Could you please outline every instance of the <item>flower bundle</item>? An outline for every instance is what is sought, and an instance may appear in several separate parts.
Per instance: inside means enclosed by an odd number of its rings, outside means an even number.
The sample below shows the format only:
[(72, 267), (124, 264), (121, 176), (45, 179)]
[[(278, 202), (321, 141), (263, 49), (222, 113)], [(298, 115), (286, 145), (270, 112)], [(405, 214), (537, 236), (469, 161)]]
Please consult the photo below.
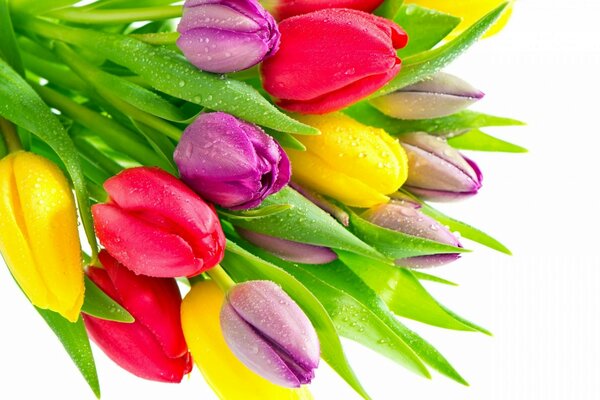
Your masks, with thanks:
[[(419, 269), (455, 262), (466, 250), (456, 234), (508, 254), (508, 249), (492, 237), (435, 209), (429, 202), (460, 200), (476, 195), (482, 185), (482, 172), (461, 150), (520, 152), (525, 150), (480, 131), (484, 126), (519, 125), (518, 121), (466, 110), (484, 95), (462, 79), (441, 71), (480, 37), (498, 31), (507, 20), (511, 4), (498, 1), (380, 1), (188, 0), (183, 4), (169, 0), (0, 0), (0, 251), (18, 285), (60, 339), (96, 395), (100, 393), (89, 337), (121, 368), (144, 379), (178, 383), (196, 365), (220, 399), (312, 399), (308, 387), (322, 358), (362, 397), (369, 398), (346, 359), (339, 337), (353, 339), (423, 376), (430, 377), (428, 367), (462, 384), (467, 382), (434, 347), (401, 323), (400, 316), (447, 329), (488, 332), (445, 308), (425, 290), (420, 281), (450, 283)], [(88, 241), (80, 242), (78, 219)]]

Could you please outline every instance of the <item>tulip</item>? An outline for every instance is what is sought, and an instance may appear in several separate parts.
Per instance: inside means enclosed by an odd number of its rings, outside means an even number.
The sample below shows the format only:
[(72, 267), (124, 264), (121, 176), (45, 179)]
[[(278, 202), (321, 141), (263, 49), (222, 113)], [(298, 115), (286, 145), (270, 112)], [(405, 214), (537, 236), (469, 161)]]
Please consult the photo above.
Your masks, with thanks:
[(250, 370), (232, 353), (224, 339), (219, 320), (219, 313), (225, 297), (223, 293), (213, 281), (203, 281), (195, 284), (185, 298), (181, 308), (181, 316), (183, 331), (191, 353), (196, 364), (206, 380), (218, 397), (224, 399), (264, 400), (268, 399), (295, 400), (311, 400), (310, 392), (306, 388), (294, 389), (285, 388), (270, 382)]
[(32, 153), (19, 151), (9, 155), (0, 161), (0, 252), (14, 277), (31, 302), (39, 308), (55, 311), (71, 322), (77, 321), (84, 297), (84, 286), (82, 262), (75, 204), (69, 183), (58, 167), (47, 159)]
[(248, 368), (270, 381), (284, 387), (299, 387), (310, 382), (314, 377), (314, 371), (318, 366), (320, 354), (320, 347), (317, 335), (310, 321), (294, 301), (275, 283), (268, 281), (249, 281), (235, 286), (229, 290), (226, 301), (223, 305), (220, 315), (221, 326), (225, 340), (232, 351)]
[(277, 51), (280, 36), (275, 19), (255, 0), (186, 0), (183, 16), (178, 26), (178, 31), (181, 35), (177, 41), (177, 45), (191, 63), (203, 70), (218, 73), (227, 73), (250, 68)]
[(464, 109), (482, 98), (484, 94), (466, 82), (452, 75), (441, 72), (422, 81), (386, 95), (375, 98), (369, 102), (380, 111), (390, 117), (410, 120), (417, 119), (429, 119), (448, 116)]
[(237, 210), (257, 207), (268, 196), (279, 191), (290, 181), (290, 163), (284, 151), (273, 139), (257, 126), (238, 119), (223, 112), (201, 114), (184, 132), (174, 154), (174, 159), (178, 167), (182, 180), (205, 199), (223, 207)]
[(145, 167), (138, 167), (126, 170), (107, 180), (104, 186), (110, 198), (107, 203), (94, 205), (92, 209), (98, 239), (113, 257), (119, 262), (135, 273), (156, 277), (194, 276), (213, 267), (223, 258), (225, 239), (219, 220), (213, 207), (207, 204), (182, 182), (171, 175), (157, 168)]
[[(392, 201), (390, 203), (374, 207), (362, 214), (362, 217), (374, 224), (388, 229), (431, 240), (456, 247), (462, 247), (456, 236), (452, 234), (449, 230), (434, 219), (422, 213), (419, 209), (420, 205), (404, 201), (400, 202)], [(461, 256), (457, 253), (450, 253), (446, 254), (442, 254), (419, 256), (396, 260), (396, 264), (406, 267), (418, 268), (431, 267), (443, 265), (454, 261)]]
[(126, 370), (139, 377), (155, 381), (176, 383), (181, 381), (184, 375), (191, 371), (192, 363), (181, 327), (180, 311), (181, 297), (175, 279), (153, 278), (140, 275), (136, 275), (120, 264), (104, 250), (98, 256), (105, 269), (90, 266), (87, 272), (89, 278), (109, 296), (129, 312), (136, 320), (132, 323), (127, 323), (104, 320), (84, 314), (85, 326), (92, 339), (113, 361)]
[(291, 241), (247, 230), (240, 228), (236, 228), (237, 232), (245, 239), (256, 246), (265, 250), (284, 260), (304, 264), (326, 264), (337, 259), (337, 255), (329, 248)]
[[(461, 18), (461, 22), (453, 32), (450, 37), (454, 37), (462, 32), (486, 14), (505, 2), (507, 0), (406, 0), (405, 4), (414, 4), (446, 13)], [(514, 1), (511, 1), (509, 6), (497, 22), (486, 32), (486, 36), (490, 36), (502, 30), (510, 18)]]
[(408, 171), (407, 156), (400, 144), (383, 130), (363, 125), (343, 114), (336, 113), (319, 116), (297, 116), (300, 121), (317, 128), (321, 131), (321, 135), (297, 137), (307, 147), (306, 151), (288, 150), (288, 155), (292, 163), (294, 181), (306, 188), (333, 198), (350, 206), (367, 208), (377, 204), (386, 203), (390, 198), (385, 195), (395, 192), (406, 180)]
[(389, 20), (360, 11), (347, 9), (326, 9), (286, 19), (280, 23), (281, 43), (279, 51), (272, 57), (263, 62), (261, 71), (265, 90), (274, 97), (278, 98), (277, 103), (284, 109), (304, 113), (326, 113), (339, 110), (373, 93), (394, 77), (400, 70), (401, 61), (396, 55), (396, 50), (405, 47), (408, 39), (406, 33), (397, 25)]
[(341, 8), (361, 10), (367, 12), (371, 12), (377, 8), (384, 0), (296, 0), (292, 1), (284, 0), (262, 0), (265, 7), (279, 20), (294, 16), (308, 13), (319, 10), (331, 8)]
[(400, 140), (408, 156), (409, 174), (404, 187), (411, 192), (426, 199), (436, 201), (451, 201), (475, 195), (482, 186), (482, 175), (477, 165), (472, 161), (462, 155), (442, 138), (433, 136), (422, 132), (400, 135)]

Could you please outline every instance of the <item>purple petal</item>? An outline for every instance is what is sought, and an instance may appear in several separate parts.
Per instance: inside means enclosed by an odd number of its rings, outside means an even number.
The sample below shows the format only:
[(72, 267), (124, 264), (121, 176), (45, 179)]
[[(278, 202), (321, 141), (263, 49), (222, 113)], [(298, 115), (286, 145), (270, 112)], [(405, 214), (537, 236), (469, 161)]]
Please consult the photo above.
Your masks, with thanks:
[(456, 253), (452, 253), (450, 254), (440, 254), (434, 255), (420, 256), (396, 260), (395, 263), (396, 265), (409, 268), (427, 268), (436, 267), (448, 264), (457, 260), (460, 258), (460, 254)]
[(251, 243), (266, 250), (284, 260), (304, 264), (326, 264), (337, 259), (337, 254), (330, 249), (325, 247), (317, 246), (291, 241), (239, 228), (235, 228), (240, 235)]
[(217, 4), (209, 4), (201, 7), (187, 8), (184, 11), (184, 15), (177, 28), (178, 32), (183, 33), (195, 29), (199, 27), (225, 30), (239, 32), (257, 32), (261, 27), (258, 23), (239, 12), (231, 8)]

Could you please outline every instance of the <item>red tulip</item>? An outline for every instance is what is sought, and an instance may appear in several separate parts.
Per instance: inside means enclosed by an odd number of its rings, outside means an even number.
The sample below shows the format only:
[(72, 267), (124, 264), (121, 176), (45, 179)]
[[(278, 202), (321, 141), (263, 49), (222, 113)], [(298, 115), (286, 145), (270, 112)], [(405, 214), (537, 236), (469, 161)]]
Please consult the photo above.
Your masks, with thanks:
[(213, 207), (207, 204), (187, 186), (173, 176), (157, 168), (138, 167), (126, 170), (106, 181), (104, 186), (110, 197), (109, 203), (96, 205), (92, 208), (97, 236), (104, 247), (116, 260), (135, 273), (156, 277), (194, 276), (211, 268), (222, 260), (225, 244), (225, 238), (218, 218)]
[(288, 110), (304, 113), (327, 113), (341, 109), (373, 93), (394, 77), (400, 70), (401, 61), (396, 55), (396, 50), (405, 46), (408, 40), (406, 33), (397, 25), (389, 20), (360, 11), (347, 9), (326, 9), (286, 19), (280, 23), (281, 41), (279, 52), (263, 62), (261, 71), (265, 90), (278, 99), (278, 105)]
[(100, 287), (105, 293), (122, 306), (135, 318), (135, 322), (127, 323), (104, 320), (87, 315), (83, 317), (87, 330), (94, 341), (115, 363), (135, 375), (145, 379), (163, 382), (180, 382), (184, 376), (191, 371), (193, 365), (182, 330), (180, 317), (181, 297), (175, 279), (153, 278), (134, 274), (111, 257), (106, 251), (101, 251), (100, 259), (105, 269), (90, 267), (87, 272), (90, 279)]
[(269, 9), (278, 20), (319, 10), (330, 8), (344, 8), (353, 9), (370, 12), (376, 9), (384, 0), (297, 0), (293, 1), (283, 0), (272, 0), (266, 4), (274, 3), (268, 7)]

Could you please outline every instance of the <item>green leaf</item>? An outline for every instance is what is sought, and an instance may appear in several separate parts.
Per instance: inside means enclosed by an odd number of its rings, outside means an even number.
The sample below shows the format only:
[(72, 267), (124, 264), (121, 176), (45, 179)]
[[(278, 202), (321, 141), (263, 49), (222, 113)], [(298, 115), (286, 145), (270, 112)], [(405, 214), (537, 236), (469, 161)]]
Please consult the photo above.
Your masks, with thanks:
[(321, 346), (321, 356), (356, 392), (366, 399), (370, 398), (361, 385), (351, 368), (346, 358), (336, 330), (329, 316), (317, 298), (295, 278), (280, 268), (252, 254), (233, 242), (228, 241), (226, 255), (223, 261), (222, 265), (236, 282), (261, 279), (267, 279), (277, 283), (293, 298), (304, 311), (311, 321), (318, 335)]
[(505, 2), (482, 18), (453, 40), (437, 48), (409, 57), (405, 59), (400, 73), (385, 86), (370, 97), (377, 97), (394, 91), (419, 81), (437, 72), (449, 64), (480, 38), (496, 21), (500, 16), (509, 3)]
[(448, 216), (412, 195), (404, 191), (401, 192), (422, 205), (421, 211), (427, 215), (435, 219), (443, 225), (447, 226), (452, 231), (456, 231), (460, 233), (462, 237), (466, 238), (508, 255), (512, 254), (508, 248), (500, 242), (489, 235), (474, 227), (465, 223), (452, 218)]
[(306, 147), (297, 139), (292, 135), (284, 132), (280, 132), (269, 129), (265, 129), (266, 133), (273, 137), (282, 147), (301, 151), (305, 151)]
[(386, 260), (383, 256), (370, 246), (365, 243), (351, 233), (329, 215), (290, 187), (285, 187), (281, 191), (266, 198), (258, 210), (275, 205), (292, 205), (292, 208), (274, 215), (248, 221), (242, 220), (232, 220), (231, 223), (242, 228), (272, 236), (294, 241), (356, 252), (367, 256)]
[(393, 20), (405, 30), (409, 36), (409, 40), (408, 44), (405, 48), (398, 51), (399, 57), (404, 58), (432, 48), (441, 41), (461, 22), (460, 18), (413, 4), (409, 4), (401, 7)]
[(16, 40), (10, 15), (8, 0), (0, 0), (0, 58), (3, 58), (19, 75), (24, 76), (24, 71), (23, 64), (20, 55)]
[(418, 256), (445, 253), (455, 253), (466, 252), (467, 250), (444, 244), (434, 241), (406, 234), (378, 226), (365, 220), (353, 212), (349, 212), (350, 218), (350, 224), (349, 229), (358, 237), (372, 246), (382, 254), (392, 259), (404, 258)]
[(287, 133), (308, 134), (318, 133), (315, 129), (303, 124), (280, 112), (254, 89), (243, 82), (229, 79), (223, 75), (208, 73), (197, 69), (175, 52), (163, 47), (156, 47), (126, 36), (85, 29), (72, 28), (32, 19), (25, 19), (20, 22), (22, 29), (32, 30), (47, 37), (64, 41), (85, 48), (92, 48), (98, 53), (116, 63), (125, 66), (143, 78), (155, 88), (168, 94), (212, 109), (227, 112), (248, 121)]
[(234, 220), (251, 221), (257, 219), (268, 217), (275, 215), (293, 208), (293, 206), (289, 204), (283, 204), (279, 205), (274, 205), (245, 211), (237, 212), (226, 211), (222, 209), (218, 209), (219, 215), (224, 216), (229, 220)]
[(146, 139), (150, 144), (156, 153), (162, 157), (169, 166), (166, 170), (173, 175), (178, 176), (178, 171), (173, 159), (173, 155), (175, 150), (175, 144), (160, 132), (142, 123), (132, 119), (131, 121), (135, 127)]
[(81, 316), (76, 323), (71, 323), (55, 312), (40, 309), (36, 307), (36, 309), (56, 335), (75, 364), (87, 382), (97, 398), (100, 398), (100, 388), (95, 363), (86, 331)]
[(483, 151), (517, 153), (523, 153), (527, 152), (527, 149), (487, 134), (478, 129), (474, 129), (466, 133), (448, 139), (448, 143), (457, 149)]
[(52, 10), (61, 8), (73, 5), (81, 1), (79, 0), (11, 0), (11, 6), (16, 10), (29, 13), (31, 15), (38, 15)]
[(477, 331), (488, 333), (487, 331), (463, 319), (458, 319), (432, 297), (415, 277), (410, 270), (385, 264), (346, 252), (338, 252), (340, 259), (372, 289), (380, 296), (394, 313), (400, 316), (438, 327), (461, 331)]
[(405, 0), (385, 0), (374, 12), (374, 14), (388, 19), (393, 20), (396, 15), (399, 11), (404, 1)]
[(479, 112), (468, 110), (461, 111), (446, 117), (422, 120), (403, 120), (389, 117), (379, 111), (366, 102), (360, 102), (344, 110), (344, 113), (364, 124), (380, 128), (392, 135), (399, 135), (414, 132), (425, 132), (436, 135), (444, 135), (456, 132), (490, 126), (520, 126), (525, 124), (517, 120), (485, 114)]
[(458, 284), (448, 280), (429, 274), (421, 272), (416, 270), (412, 270), (412, 274), (418, 279), (422, 281), (428, 281), (442, 284), (452, 286), (459, 286)]
[(101, 319), (126, 323), (131, 323), (135, 321), (132, 315), (97, 287), (95, 283), (85, 276), (85, 296), (82, 311), (87, 314)]
[(29, 85), (12, 69), (0, 58), (0, 111), (0, 115), (36, 135), (53, 149), (63, 162), (72, 180), (77, 199), (78, 207), (88, 241), (94, 254), (97, 254), (97, 246), (90, 209), (89, 199), (83, 173), (80, 166), (78, 153), (73, 143), (57, 118)]

